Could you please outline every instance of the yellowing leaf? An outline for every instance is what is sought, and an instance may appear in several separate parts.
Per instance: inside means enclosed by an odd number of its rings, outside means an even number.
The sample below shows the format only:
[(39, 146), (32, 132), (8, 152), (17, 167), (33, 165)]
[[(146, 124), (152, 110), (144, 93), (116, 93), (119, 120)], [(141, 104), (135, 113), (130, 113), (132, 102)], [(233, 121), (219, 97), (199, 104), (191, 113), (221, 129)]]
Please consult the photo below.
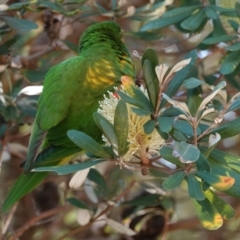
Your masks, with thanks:
[(210, 172), (199, 171), (195, 173), (196, 175), (204, 180), (209, 184), (216, 189), (220, 191), (224, 191), (228, 189), (234, 184), (235, 180), (234, 178), (227, 176), (223, 176), (215, 174)]
[(220, 191), (224, 191), (228, 189), (234, 184), (235, 180), (234, 178), (226, 176), (219, 176), (219, 179), (220, 181), (214, 184), (211, 185), (216, 189)]
[(225, 219), (230, 219), (234, 217), (235, 216), (235, 212), (233, 208), (227, 203), (216, 194), (212, 191), (210, 189), (205, 192), (205, 195), (208, 199), (214, 206), (221, 216)]
[(223, 220), (220, 214), (218, 213), (217, 212), (214, 216), (213, 220), (212, 222), (208, 221), (205, 221), (207, 220), (201, 222), (204, 228), (208, 229), (209, 230), (215, 230), (221, 227), (223, 222)]
[(215, 230), (221, 227), (223, 223), (223, 220), (221, 216), (217, 211), (214, 206), (214, 205), (211, 204), (208, 199), (205, 199), (201, 201), (198, 201), (194, 199), (192, 199), (192, 203), (193, 203), (195, 209), (200, 221), (204, 228), (208, 229), (209, 230)]

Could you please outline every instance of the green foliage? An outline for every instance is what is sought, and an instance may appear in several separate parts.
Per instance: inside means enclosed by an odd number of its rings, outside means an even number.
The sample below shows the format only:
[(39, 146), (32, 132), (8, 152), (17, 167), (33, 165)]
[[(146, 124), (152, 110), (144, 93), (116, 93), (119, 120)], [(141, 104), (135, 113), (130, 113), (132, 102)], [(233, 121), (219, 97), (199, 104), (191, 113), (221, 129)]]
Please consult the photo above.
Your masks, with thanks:
[[(67, 58), (64, 54), (78, 54), (77, 41), (62, 37), (53, 30), (60, 23), (59, 32), (64, 26), (64, 21), (71, 25), (72, 21), (88, 23), (103, 16), (116, 19), (120, 23), (123, 18), (134, 26), (134, 31), (123, 32), (123, 37), (128, 36), (132, 42), (140, 40), (144, 44), (142, 48), (137, 49), (142, 56), (138, 55), (139, 59), (135, 59), (138, 85), (133, 84), (121, 77), (123, 88), (119, 86), (114, 93), (107, 93), (105, 99), (112, 97), (115, 104), (108, 102), (108, 116), (99, 111), (93, 114), (94, 121), (102, 133), (103, 141), (91, 137), (85, 133), (74, 129), (68, 129), (67, 135), (84, 156), (83, 161), (77, 155), (71, 164), (59, 166), (36, 165), (32, 171), (40, 173), (40, 176), (30, 172), (31, 180), (22, 188), (27, 179), (26, 175), (21, 175), (10, 190), (2, 206), (2, 213), (8, 212), (19, 199), (36, 188), (37, 183), (52, 172), (62, 175), (86, 171), (85, 184), (77, 189), (65, 188), (64, 201), (81, 211), (91, 211), (91, 222), (96, 221), (108, 211), (92, 217), (92, 212), (99, 212), (98, 206), (99, 202), (107, 204), (106, 210), (132, 208), (128, 221), (142, 211), (146, 214), (138, 228), (142, 227), (154, 214), (148, 210), (152, 208), (170, 220), (174, 207), (170, 197), (177, 200), (179, 189), (187, 194), (203, 227), (209, 230), (215, 230), (221, 227), (224, 219), (228, 220), (234, 217), (235, 211), (222, 195), (240, 198), (240, 157), (233, 151), (223, 147), (228, 138), (237, 136), (240, 132), (240, 119), (238, 111), (240, 107), (239, 87), (240, 57), (240, 44), (238, 40), (238, 32), (240, 21), (240, 6), (238, 2), (228, 7), (213, 1), (203, 4), (201, 0), (191, 1), (183, 1), (165, 8), (164, 1), (153, 1), (142, 6), (121, 5), (118, 1), (112, 1), (108, 5), (96, 0), (92, 6), (86, 1), (30, 1), (13, 3), (5, 10), (0, 12), (0, 30), (1, 36), (0, 57), (13, 55), (12, 59), (0, 63), (0, 112), (1, 116), (0, 135), (1, 139), (0, 148), (1, 152), (14, 143), (14, 137), (8, 139), (20, 125), (25, 126), (36, 113), (38, 94), (30, 95), (20, 91), (29, 84), (42, 83), (46, 74), (52, 65)], [(64, 17), (49, 29), (45, 26), (49, 40), (49, 51), (43, 52), (31, 54), (27, 47), (34, 43), (39, 27), (47, 23), (34, 22), (32, 18), (26, 19), (27, 14), (33, 16), (37, 13), (45, 14), (45, 10), (49, 10)], [(155, 46), (161, 41), (162, 34), (173, 33), (182, 37), (177, 38), (164, 49)], [(132, 185), (128, 186), (131, 180), (138, 181), (138, 187), (131, 192)], [(108, 225), (117, 231), (116, 224), (107, 218)], [(119, 202), (127, 190), (128, 198)], [(151, 43), (152, 48), (147, 49), (146, 41)], [(136, 193), (139, 189), (143, 195), (136, 197)], [(140, 170), (143, 176), (132, 173)], [(15, 155), (24, 158), (21, 151)], [(235, 111), (234, 118), (227, 117)], [(49, 22), (54, 23), (52, 14)], [(209, 28), (209, 20), (214, 24)], [(171, 59), (167, 59), (169, 50)], [(204, 52), (208, 55), (199, 57)], [(26, 56), (17, 61), (21, 55)]]

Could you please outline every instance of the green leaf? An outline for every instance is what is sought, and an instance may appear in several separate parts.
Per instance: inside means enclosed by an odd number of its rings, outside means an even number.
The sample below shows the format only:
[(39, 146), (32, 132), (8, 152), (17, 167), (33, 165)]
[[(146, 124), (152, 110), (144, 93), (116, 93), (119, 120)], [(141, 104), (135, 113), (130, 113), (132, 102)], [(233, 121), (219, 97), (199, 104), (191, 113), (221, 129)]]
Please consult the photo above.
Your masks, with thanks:
[(156, 52), (152, 49), (150, 48), (148, 49), (147, 49), (142, 57), (142, 63), (143, 67), (144, 79), (148, 93), (150, 101), (151, 101), (153, 108), (154, 109), (155, 109), (157, 101), (159, 88), (159, 82), (155, 71), (155, 67), (159, 65), (158, 56)]
[(198, 5), (194, 6), (177, 8), (174, 9), (166, 12), (161, 18), (151, 21), (146, 24), (139, 30), (144, 31), (145, 31), (163, 28), (164, 27), (177, 23), (186, 18), (200, 6)]
[(240, 3), (238, 2), (236, 2), (235, 7), (236, 12), (238, 16), (239, 19), (240, 17)]
[(106, 137), (114, 148), (117, 148), (118, 147), (118, 143), (116, 135), (114, 131), (114, 127), (113, 126), (110, 122), (105, 120), (101, 120), (100, 122), (102, 129), (103, 132)]
[(174, 123), (174, 118), (172, 117), (162, 117), (160, 116), (156, 119), (158, 120), (159, 128), (160, 128), (162, 132), (166, 132), (167, 133), (171, 131), (173, 123)]
[(185, 176), (185, 174), (182, 170), (181, 172), (178, 172), (170, 176), (165, 180), (164, 181), (162, 184), (164, 189), (169, 190), (177, 188), (182, 182)]
[(192, 13), (197, 9), (202, 6), (198, 5), (195, 5), (193, 6), (188, 6), (175, 8), (166, 12), (167, 13), (164, 13), (163, 17), (169, 18), (172, 17), (176, 16), (181, 15), (187, 12), (187, 13), (191, 14)]
[(211, 203), (214, 207), (224, 219), (228, 219), (226, 220), (233, 218), (235, 216), (235, 212), (233, 208), (212, 191), (211, 190), (207, 190), (205, 193), (205, 194), (207, 198)]
[(151, 113), (150, 114), (149, 110), (145, 110), (141, 108), (137, 108), (133, 107), (130, 109), (136, 114), (140, 116), (149, 116)]
[(217, 19), (218, 17), (218, 15), (214, 6), (212, 5), (208, 5), (204, 7), (205, 13), (207, 17), (207, 18), (212, 19)]
[(155, 128), (158, 132), (161, 137), (165, 140), (167, 140), (169, 137), (170, 136), (166, 133), (161, 131), (160, 127), (158, 126), (155, 127)]
[[(193, 136), (194, 134), (193, 128), (192, 127), (190, 123), (184, 120), (178, 120), (176, 121), (175, 121), (172, 127), (177, 130), (188, 136)], [(197, 134), (199, 134), (200, 129), (199, 131), (198, 129)]]
[[(189, 89), (187, 92), (187, 104), (190, 112), (192, 116), (195, 116), (202, 101), (201, 94), (202, 92), (200, 87), (197, 87), (193, 89)], [(198, 128), (200, 132), (201, 132), (200, 128)]]
[(171, 133), (172, 138), (177, 141), (180, 142), (186, 142), (190, 139), (188, 137), (181, 132), (179, 131), (174, 129), (173, 133)]
[(187, 175), (188, 183), (188, 192), (190, 197), (200, 201), (205, 199), (205, 196), (201, 186), (201, 183), (197, 180), (195, 176), (191, 175)]
[(230, 106), (229, 107), (227, 111), (228, 112), (236, 110), (240, 108), (240, 95), (238, 98), (234, 99)]
[(115, 110), (114, 119), (114, 131), (116, 135), (118, 146), (118, 153), (121, 157), (122, 156), (127, 152), (127, 147), (128, 129), (128, 111), (126, 103), (122, 100), (119, 100)]
[(225, 48), (226, 50), (231, 51), (235, 51), (240, 50), (240, 43), (238, 42), (236, 43), (235, 43)]
[(201, 151), (198, 159), (196, 163), (197, 167), (197, 168), (199, 171), (203, 171), (210, 172), (211, 168), (211, 165), (210, 164), (203, 154), (202, 155)]
[(19, 178), (16, 180), (8, 193), (8, 194), (2, 206), (2, 213), (6, 213), (16, 202), (24, 196), (32, 191), (38, 185), (42, 182), (42, 181), (49, 173), (43, 172), (45, 173), (30, 173), (26, 175), (25, 174), (21, 174)]
[(209, 201), (208, 199), (205, 199), (201, 201), (198, 201), (194, 199), (192, 199), (193, 204), (200, 221), (204, 228), (208, 229), (209, 230), (215, 230), (221, 227), (223, 223), (223, 220), (221, 216), (214, 207)]
[(155, 31), (151, 32), (145, 31), (141, 31), (143, 32), (131, 32), (131, 35), (134, 37), (136, 37), (142, 40), (147, 41), (155, 41), (159, 40), (162, 36), (162, 33)]
[[(188, 59), (191, 58), (191, 62), (186, 66), (175, 74), (173, 78), (169, 84), (167, 89), (165, 93), (166, 93), (167, 96), (172, 97), (177, 91), (182, 84), (184, 80), (188, 78), (191, 74), (192, 69), (193, 70), (195, 62), (197, 58), (197, 54), (196, 50), (193, 50), (184, 57), (184, 59)], [(167, 101), (164, 99), (163, 99), (160, 105), (160, 109), (165, 105)]]
[(159, 18), (156, 20), (151, 21), (144, 25), (140, 30), (142, 32), (152, 30), (160, 29), (173, 24), (177, 23), (186, 18), (190, 15), (190, 13), (186, 12), (179, 15), (172, 17), (163, 17)]
[(15, 10), (19, 9), (28, 5), (30, 5), (30, 2), (28, 1), (26, 2), (22, 2), (10, 4), (8, 10)]
[(4, 55), (9, 54), (9, 53), (11, 50), (11, 46), (15, 43), (17, 39), (16, 38), (12, 38), (6, 41), (1, 45), (0, 46), (0, 55)]
[(149, 97), (154, 110), (156, 108), (157, 100), (158, 96), (159, 86), (158, 80), (156, 74), (151, 65), (150, 61), (147, 59), (146, 59), (143, 66), (144, 80), (144, 81), (146, 85)]
[(123, 202), (122, 205), (127, 205), (142, 206), (146, 207), (147, 206), (152, 206), (150, 207), (157, 205), (159, 205), (160, 204), (162, 200), (162, 196), (158, 194), (149, 194), (145, 196), (137, 197), (136, 199), (128, 201)]
[(198, 171), (194, 174), (201, 178), (209, 184), (216, 189), (220, 191), (224, 191), (228, 189), (233, 186), (234, 182), (235, 182), (234, 178), (227, 176), (223, 176), (219, 175), (209, 172)]
[(93, 117), (94, 121), (98, 128), (102, 130), (102, 127), (100, 123), (102, 121), (109, 121), (107, 119), (98, 112), (94, 112), (93, 115)]
[(109, 192), (108, 191), (106, 183), (104, 178), (96, 169), (92, 168), (91, 168), (88, 174), (87, 178), (91, 181), (95, 183), (100, 186), (101, 189), (105, 194)]
[(77, 164), (68, 165), (60, 166), (59, 166), (40, 167), (32, 169), (32, 172), (55, 172), (59, 175), (65, 175), (89, 168), (102, 162), (107, 161), (104, 159), (91, 159), (87, 161)]
[(172, 107), (169, 107), (161, 113), (161, 117), (175, 117), (181, 114), (182, 114), (182, 112), (176, 108)]
[(235, 21), (230, 19), (229, 21), (228, 19), (228, 22), (233, 29), (234, 29), (237, 34), (238, 32), (238, 23)]
[(227, 42), (233, 40), (237, 38), (236, 36), (223, 35), (221, 36), (217, 36), (206, 38), (205, 41), (204, 39), (202, 43), (205, 44), (210, 45), (215, 44), (221, 42)]
[(11, 17), (7, 17), (6, 16), (2, 17), (7, 24), (8, 25), (12, 28), (20, 32), (30, 31), (34, 29), (37, 29), (38, 27), (39, 26), (35, 23), (28, 20), (15, 18)]
[(210, 157), (220, 164), (221, 164), (225, 165), (234, 170), (240, 173), (240, 157), (236, 155), (231, 154), (224, 151), (220, 151), (220, 150), (215, 149), (210, 153)]
[(43, 82), (44, 79), (46, 74), (48, 71), (49, 70), (43, 71), (27, 70), (22, 70), (21, 72), (30, 83), (38, 83)]
[(232, 52), (224, 58), (223, 62), (220, 68), (220, 72), (224, 75), (226, 75), (232, 73), (236, 68), (240, 62), (240, 57), (239, 59), (240, 51), (235, 51), (233, 52)]
[(146, 60), (148, 60), (153, 71), (155, 72), (155, 67), (159, 65), (158, 55), (157, 54), (155, 50), (151, 48), (148, 48), (144, 53), (141, 60), (142, 66), (144, 66)]
[(74, 206), (78, 208), (83, 209), (91, 210), (87, 204), (80, 200), (72, 197), (73, 198), (67, 198), (67, 202)]
[[(118, 95), (119, 95), (121, 99), (130, 104), (138, 107), (146, 111), (150, 115), (152, 113), (152, 109), (150, 108), (149, 110), (149, 106), (146, 106), (143, 102), (143, 100), (142, 102), (140, 97), (140, 99), (133, 97), (131, 97), (124, 93), (118, 90), (116, 91)], [(145, 94), (144, 96), (146, 97)]]
[(78, 45), (75, 44), (67, 40), (61, 40), (67, 47), (75, 53), (77, 54), (78, 52)]
[(67, 133), (68, 136), (70, 140), (74, 143), (80, 148), (95, 155), (96, 156), (106, 158), (111, 158), (111, 156), (105, 151), (103, 147), (99, 144), (92, 138), (86, 134), (82, 132), (75, 130), (69, 130)]
[(148, 110), (152, 112), (153, 112), (153, 109), (151, 103), (150, 104), (149, 100), (143, 92), (143, 91), (136, 87), (132, 87), (133, 97), (139, 101), (141, 101), (144, 105), (143, 104), (144, 108), (144, 109)]
[(205, 15), (204, 9), (199, 10), (197, 13), (195, 13), (184, 20), (184, 21), (179, 25), (183, 28), (187, 30), (192, 31), (196, 30), (202, 23), (204, 21)]
[(237, 118), (232, 121), (226, 123), (219, 127), (214, 129), (210, 134), (216, 133), (216, 132), (220, 134), (222, 139), (228, 138), (236, 135), (240, 133), (240, 118)]
[(148, 121), (143, 125), (144, 131), (146, 134), (151, 134), (153, 131), (156, 125), (156, 121), (154, 120), (149, 119), (151, 120)]
[(203, 154), (205, 158), (208, 158), (211, 152), (215, 149), (216, 145), (215, 143), (214, 145), (213, 145), (209, 148), (204, 147), (200, 147), (200, 149), (202, 149)]
[(184, 87), (186, 87), (188, 89), (192, 89), (197, 87), (203, 84), (204, 84), (204, 82), (196, 78), (192, 77), (188, 79), (183, 82)]
[(198, 160), (200, 153), (199, 149), (195, 146), (194, 145), (183, 142), (175, 142), (174, 145), (174, 149), (173, 154), (176, 158), (177, 156), (181, 162), (185, 163), (196, 162)]
[(64, 13), (65, 11), (63, 7), (61, 6), (61, 2), (60, 4), (54, 3), (50, 1), (46, 1), (42, 0), (40, 1), (39, 2), (38, 0), (37, 5), (45, 7), (50, 9), (56, 12), (59, 12)]

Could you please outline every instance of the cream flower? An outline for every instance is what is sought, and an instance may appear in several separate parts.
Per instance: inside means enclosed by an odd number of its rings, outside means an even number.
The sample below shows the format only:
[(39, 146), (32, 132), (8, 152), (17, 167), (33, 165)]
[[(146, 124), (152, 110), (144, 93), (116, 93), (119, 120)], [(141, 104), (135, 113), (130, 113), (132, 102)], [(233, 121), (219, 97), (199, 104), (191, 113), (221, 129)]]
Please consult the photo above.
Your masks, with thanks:
[[(150, 120), (150, 116), (140, 116), (136, 114), (131, 110), (132, 106), (129, 104), (127, 104), (128, 114), (128, 138), (129, 146), (128, 144), (129, 149), (127, 153), (123, 157), (123, 161), (135, 161), (146, 157), (150, 159), (154, 156), (159, 155), (159, 151), (161, 147), (165, 142), (165, 141), (159, 134), (155, 128), (151, 134), (146, 134), (143, 127), (146, 122)], [(104, 100), (100, 102), (100, 107), (97, 111), (102, 115), (109, 121), (113, 123), (114, 119), (114, 115), (115, 109), (119, 99), (117, 95), (114, 93), (109, 92), (108, 96), (104, 95)], [(110, 144), (103, 135), (103, 139), (108, 146)], [(147, 94), (143, 87), (140, 88), (147, 96)], [(120, 90), (127, 94), (123, 87)]]

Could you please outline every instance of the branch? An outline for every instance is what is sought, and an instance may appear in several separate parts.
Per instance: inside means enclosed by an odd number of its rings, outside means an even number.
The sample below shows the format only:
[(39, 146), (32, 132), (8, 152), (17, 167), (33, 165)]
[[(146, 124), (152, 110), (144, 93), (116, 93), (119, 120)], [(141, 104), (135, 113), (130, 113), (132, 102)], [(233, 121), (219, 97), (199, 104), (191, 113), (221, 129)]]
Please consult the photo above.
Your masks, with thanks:
[[(114, 206), (115, 205), (108, 205), (107, 207), (96, 216), (90, 220), (87, 224), (81, 227), (78, 227), (74, 229), (59, 239), (59, 240), (63, 240), (67, 238), (68, 237), (72, 236), (86, 229), (94, 222), (103, 215), (109, 212)], [(115, 199), (114, 202), (116, 202), (120, 201), (123, 196), (126, 195), (135, 184), (136, 182), (134, 179), (129, 185), (129, 186), (122, 191)]]
[(24, 224), (23, 226), (16, 230), (13, 236), (9, 238), (9, 240), (13, 240), (17, 239), (27, 230), (34, 225), (35, 225), (41, 220), (47, 217), (49, 217), (58, 214), (60, 212), (69, 210), (72, 207), (70, 206), (60, 206), (62, 207), (55, 208), (48, 211), (46, 211), (42, 213), (41, 214), (34, 217)]

